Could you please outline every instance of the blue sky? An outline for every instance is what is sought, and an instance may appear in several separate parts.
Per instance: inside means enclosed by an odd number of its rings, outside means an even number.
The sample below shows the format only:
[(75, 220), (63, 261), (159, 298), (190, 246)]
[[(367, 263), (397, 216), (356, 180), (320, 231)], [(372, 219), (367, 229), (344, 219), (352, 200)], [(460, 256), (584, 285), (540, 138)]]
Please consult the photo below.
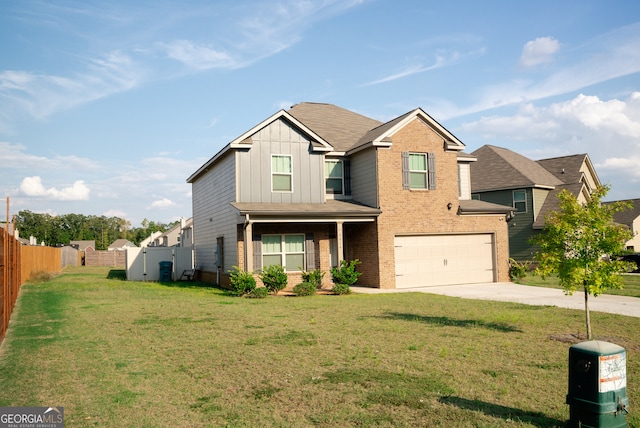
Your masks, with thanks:
[(640, 198), (640, 3), (632, 1), (455, 1), (439, 2), (382, 0), (154, 1), (21, 0), (0, 2), (0, 196), (10, 196), (12, 214), (22, 210), (51, 213), (120, 216), (138, 226), (143, 219), (165, 222), (191, 216), (191, 190), (186, 178), (227, 143), (278, 110), (303, 101), (331, 103), (385, 122), (420, 106), (465, 143), (469, 153), (488, 143), (510, 149), (534, 159), (588, 152), (602, 182), (612, 187), (606, 200)]

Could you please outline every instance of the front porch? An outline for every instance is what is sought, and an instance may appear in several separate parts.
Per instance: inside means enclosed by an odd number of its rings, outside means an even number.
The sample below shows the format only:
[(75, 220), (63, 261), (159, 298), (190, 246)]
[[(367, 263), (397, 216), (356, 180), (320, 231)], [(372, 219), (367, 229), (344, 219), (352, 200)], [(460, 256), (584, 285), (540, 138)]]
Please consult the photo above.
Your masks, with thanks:
[[(343, 260), (353, 258), (353, 246), (359, 242), (357, 229), (362, 225), (374, 225), (380, 210), (348, 202), (331, 201), (324, 204), (233, 204), (244, 218), (244, 222), (238, 225), (238, 259), (240, 268), (256, 274), (256, 280), (261, 282), (257, 274), (263, 267), (273, 264), (278, 264), (284, 266), (289, 279), (287, 289), (291, 289), (302, 281), (302, 272), (318, 269), (326, 273), (323, 279), (323, 288), (331, 288), (332, 284), (330, 270)], [(360, 258), (363, 263), (369, 265), (368, 261)]]

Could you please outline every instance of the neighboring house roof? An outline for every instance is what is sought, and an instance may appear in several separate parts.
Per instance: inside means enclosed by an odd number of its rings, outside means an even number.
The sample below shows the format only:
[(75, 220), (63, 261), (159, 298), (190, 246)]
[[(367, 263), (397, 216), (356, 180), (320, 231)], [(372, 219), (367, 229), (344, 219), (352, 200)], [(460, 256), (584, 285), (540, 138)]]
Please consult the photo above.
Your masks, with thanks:
[(115, 241), (110, 245), (109, 245), (108, 249), (119, 249), (127, 247), (135, 247), (137, 246), (129, 241), (130, 240), (124, 239), (118, 239)]
[(628, 209), (614, 213), (613, 218), (615, 222), (624, 225), (629, 226), (631, 229), (634, 221), (640, 216), (640, 199), (629, 199), (631, 200), (616, 201), (604, 202), (604, 204), (610, 204), (616, 202), (628, 202), (632, 204), (632, 208)]
[[(579, 154), (567, 156), (539, 160), (536, 162), (545, 168), (545, 169), (553, 174), (564, 183), (579, 183), (582, 178), (581, 168), (587, 158), (587, 154)], [(592, 174), (596, 174), (594, 170)]]
[(558, 195), (562, 190), (566, 189), (574, 195), (578, 195), (582, 190), (584, 186), (580, 183), (572, 183), (574, 184), (561, 185), (550, 191), (545, 200), (532, 226), (535, 229), (542, 229), (545, 225), (546, 217), (552, 212), (560, 210), (560, 202)]
[(95, 250), (95, 240), (74, 240), (70, 241), (70, 246), (77, 246), (77, 249), (81, 251), (86, 251), (87, 249), (91, 250)]
[(508, 221), (512, 217), (515, 210), (514, 208), (503, 205), (488, 202), (479, 200), (458, 200), (459, 205), (458, 212), (461, 214), (471, 214), (475, 215), (482, 214), (507, 214)]
[(538, 163), (512, 151), (507, 149), (489, 145), (485, 145), (472, 153), (479, 161), (472, 164), (471, 177), (471, 186), (474, 193), (487, 191), (526, 187), (539, 187), (552, 189), (556, 186), (564, 184), (561, 180)]

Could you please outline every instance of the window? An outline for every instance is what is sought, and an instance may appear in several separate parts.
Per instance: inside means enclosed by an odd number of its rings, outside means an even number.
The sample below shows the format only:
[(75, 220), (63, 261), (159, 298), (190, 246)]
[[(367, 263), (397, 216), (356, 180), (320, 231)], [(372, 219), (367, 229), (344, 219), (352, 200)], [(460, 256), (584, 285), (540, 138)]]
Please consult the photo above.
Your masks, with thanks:
[(262, 266), (265, 268), (271, 265), (280, 265), (284, 267), (286, 272), (297, 271), (305, 268), (305, 235), (299, 234), (291, 235), (262, 235)]
[(513, 190), (513, 206), (516, 210), (517, 213), (527, 213), (526, 190)]
[(410, 184), (410, 188), (426, 189), (428, 180), (427, 171), (427, 167), (426, 154), (409, 153), (409, 162)]
[(475, 193), (477, 194), (472, 194), (471, 196), (472, 200), (480, 200), (480, 194)]
[(402, 152), (403, 181), (403, 189), (427, 189), (432, 190), (436, 189), (435, 168), (435, 157), (434, 153), (416, 153)]
[(344, 184), (343, 165), (341, 160), (326, 160), (325, 163), (326, 192), (328, 194), (339, 195), (343, 194)]
[(292, 160), (290, 155), (272, 155), (272, 163), (271, 167), (272, 175), (272, 191), (277, 192), (292, 192)]

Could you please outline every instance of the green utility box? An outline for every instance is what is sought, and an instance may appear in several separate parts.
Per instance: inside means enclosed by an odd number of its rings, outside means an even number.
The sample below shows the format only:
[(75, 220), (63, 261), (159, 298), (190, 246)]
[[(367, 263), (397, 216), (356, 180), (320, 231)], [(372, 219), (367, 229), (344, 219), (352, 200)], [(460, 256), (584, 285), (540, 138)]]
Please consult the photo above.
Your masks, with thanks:
[(160, 279), (159, 277), (160, 282), (169, 282), (171, 281), (172, 273), (172, 262), (170, 261), (162, 261), (158, 264), (160, 265)]
[(626, 419), (628, 400), (626, 393), (626, 353), (625, 349), (615, 344), (602, 341), (588, 341), (571, 346), (569, 350), (569, 383), (566, 401), (570, 406), (570, 427), (604, 427), (608, 428), (627, 427)]

